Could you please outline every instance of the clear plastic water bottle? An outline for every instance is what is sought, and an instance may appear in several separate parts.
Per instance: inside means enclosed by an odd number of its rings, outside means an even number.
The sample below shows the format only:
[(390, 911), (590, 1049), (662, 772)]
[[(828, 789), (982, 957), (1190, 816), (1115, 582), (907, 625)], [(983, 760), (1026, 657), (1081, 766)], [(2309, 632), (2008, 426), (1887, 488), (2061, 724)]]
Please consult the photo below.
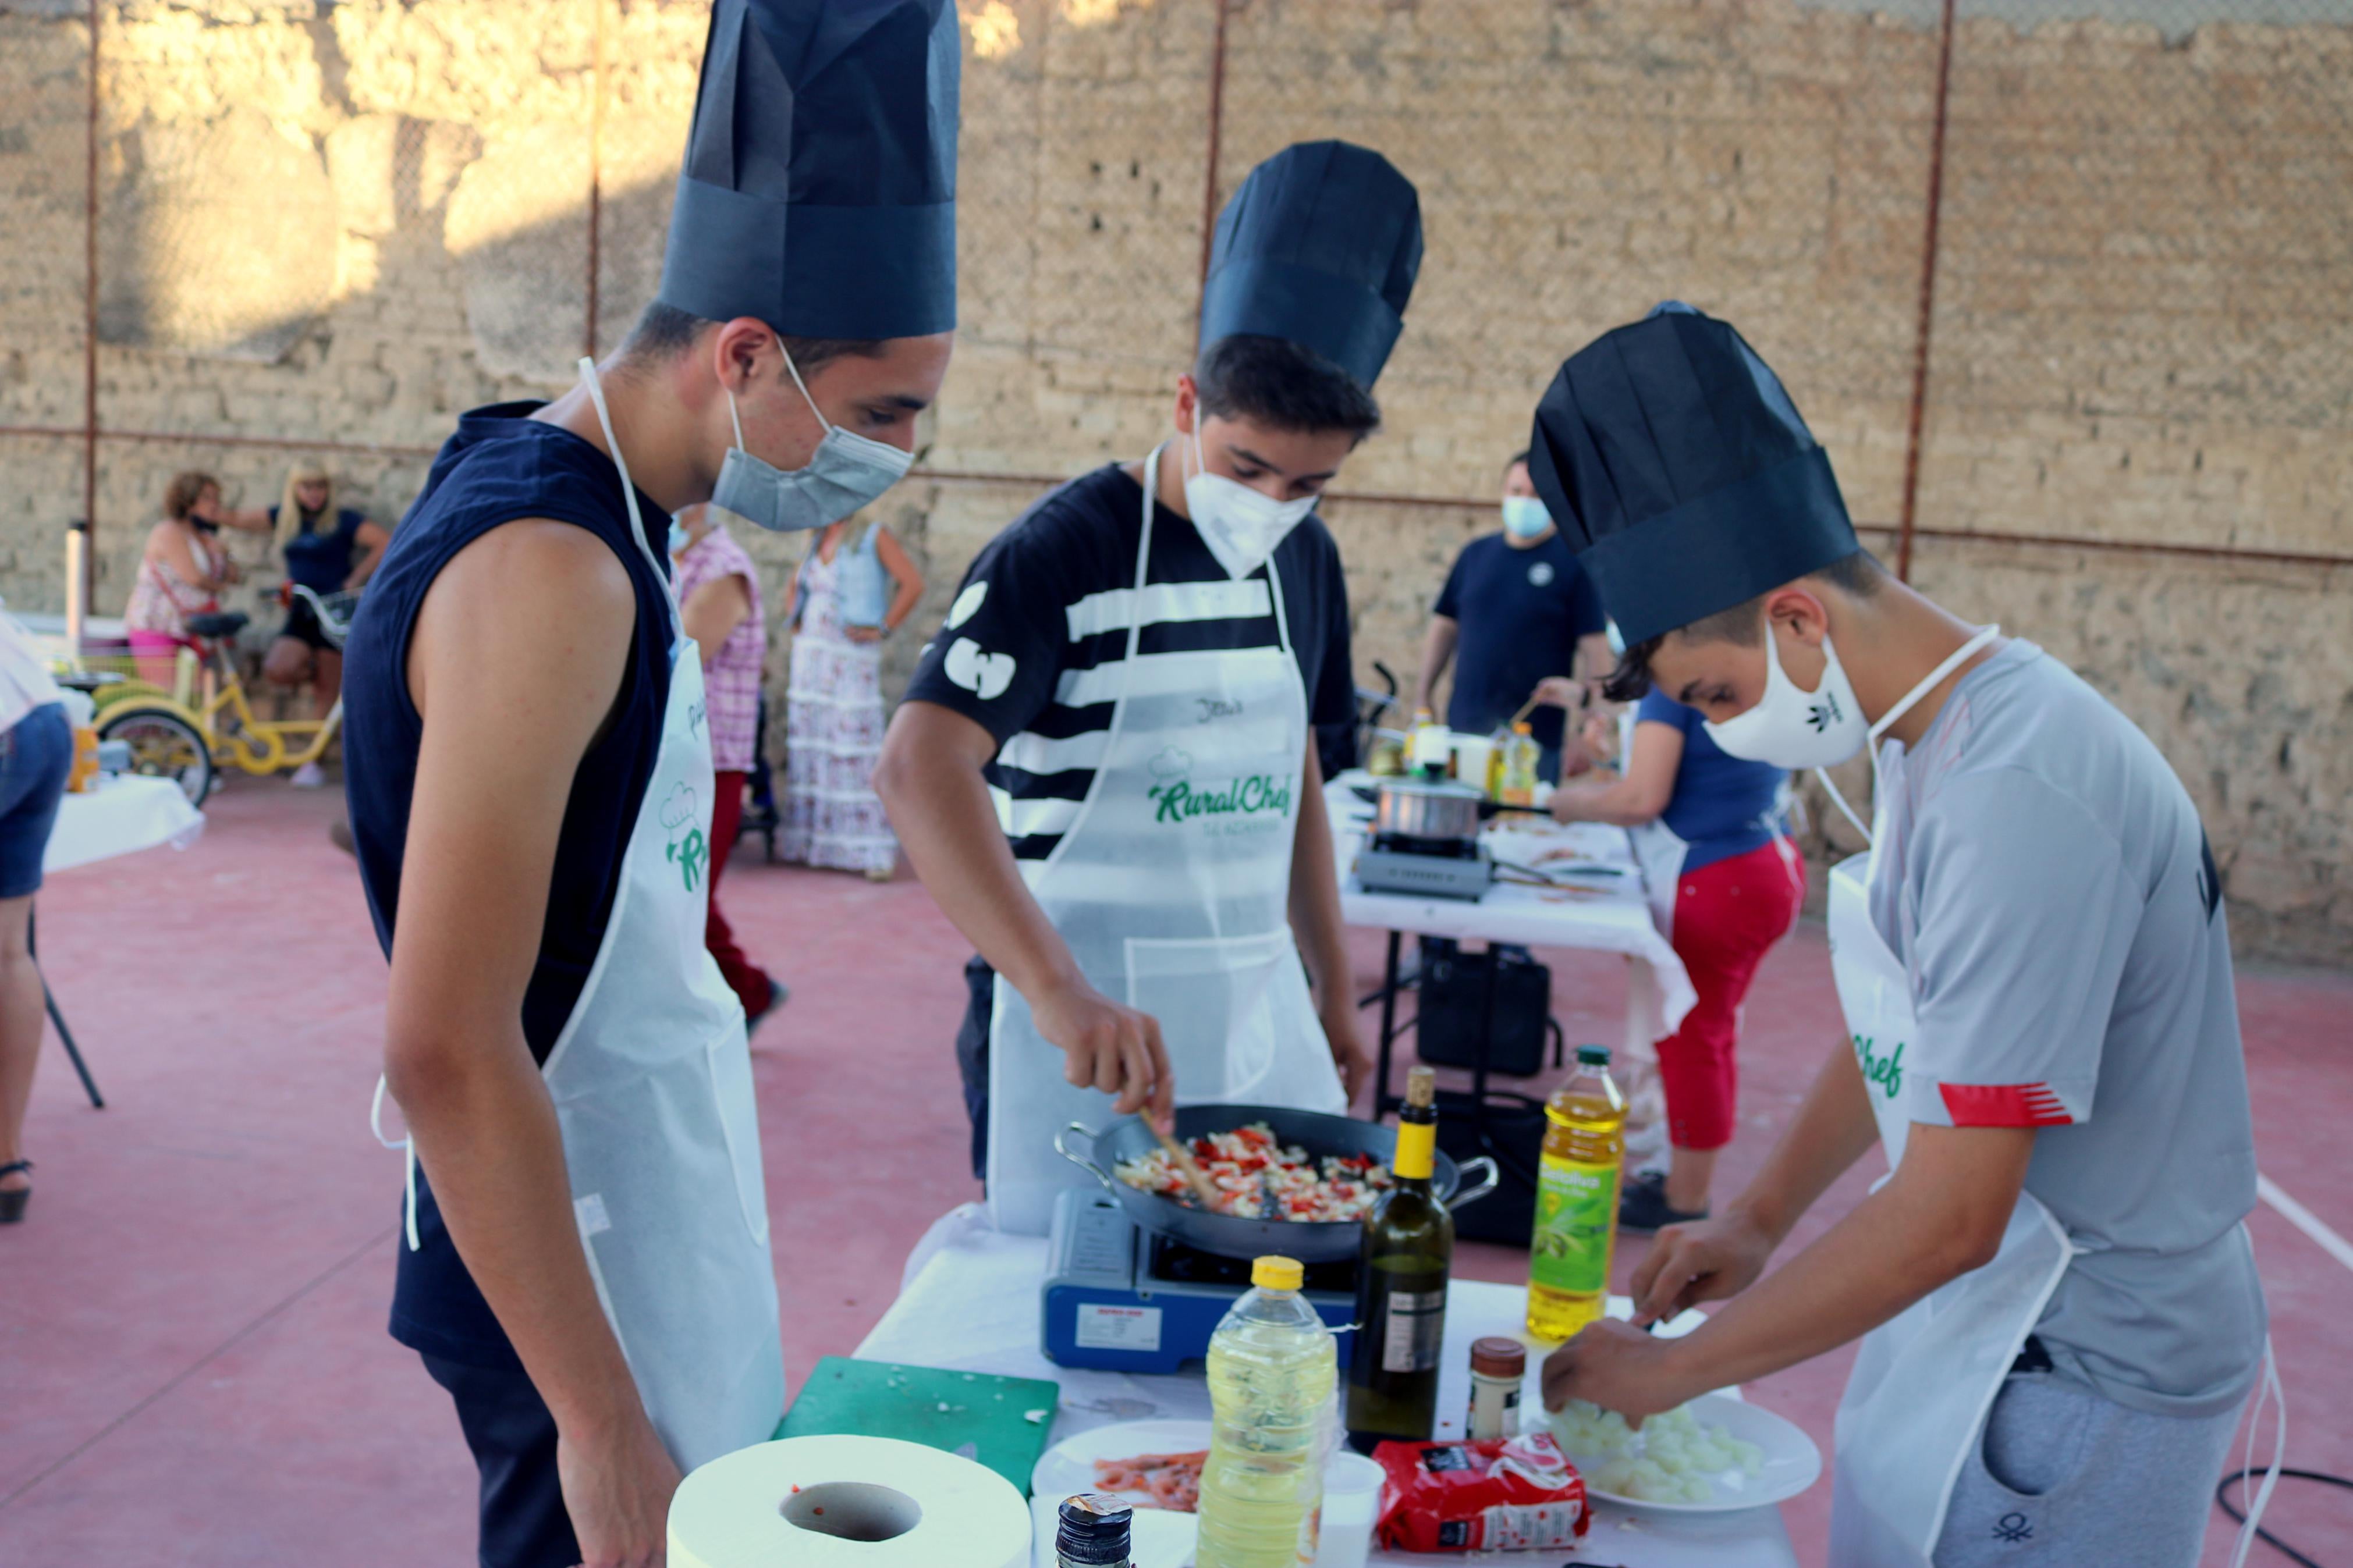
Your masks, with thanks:
[(1261, 1257), (1252, 1266), (1252, 1289), (1229, 1310), (1210, 1340), (1207, 1375), (1213, 1405), (1213, 1434), (1199, 1489), (1197, 1568), (1295, 1568), (1315, 1557), (1323, 1479), (1335, 1422), (1336, 1354), (1335, 1340), (1315, 1310), (1301, 1297), (1302, 1265), (1288, 1258)]

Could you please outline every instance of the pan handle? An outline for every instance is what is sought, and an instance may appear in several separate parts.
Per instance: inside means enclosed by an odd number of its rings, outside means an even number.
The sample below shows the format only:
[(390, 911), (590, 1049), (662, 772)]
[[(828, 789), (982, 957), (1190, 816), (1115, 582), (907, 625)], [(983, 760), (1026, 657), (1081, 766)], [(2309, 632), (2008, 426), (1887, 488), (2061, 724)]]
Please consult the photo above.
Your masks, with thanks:
[[(1099, 1135), (1095, 1131), (1074, 1120), (1056, 1134), (1053, 1141), (1055, 1151), (1063, 1157), (1093, 1175), (1105, 1190), (1116, 1195), (1119, 1191), (1113, 1179), (1092, 1157)], [(1071, 1133), (1082, 1134), (1089, 1142), (1089, 1155), (1085, 1157), (1074, 1152), (1064, 1141)], [(1493, 1163), (1489, 1161), (1491, 1172), (1489, 1187), (1493, 1186)]]
[(1482, 1171), (1481, 1179), (1473, 1185), (1459, 1189), (1448, 1205), (1450, 1214), (1491, 1194), (1500, 1184), (1500, 1172), (1496, 1161), (1490, 1156), (1481, 1155), (1466, 1161), (1458, 1168), (1458, 1180), (1466, 1177), (1476, 1168)]

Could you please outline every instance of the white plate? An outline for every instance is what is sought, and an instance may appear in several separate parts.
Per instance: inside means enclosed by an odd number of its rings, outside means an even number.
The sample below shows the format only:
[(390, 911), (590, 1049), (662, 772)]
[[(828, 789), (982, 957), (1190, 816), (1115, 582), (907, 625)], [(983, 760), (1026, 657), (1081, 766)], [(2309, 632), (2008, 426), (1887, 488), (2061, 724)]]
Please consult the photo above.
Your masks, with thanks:
[(1569, 1458), (1588, 1479), (1588, 1495), (1634, 1510), (1681, 1514), (1711, 1514), (1776, 1504), (1805, 1492), (1820, 1477), (1822, 1466), (1819, 1449), (1801, 1429), (1778, 1415), (1723, 1394), (1710, 1394), (1691, 1401), (1688, 1408), (1703, 1427), (1722, 1426), (1732, 1437), (1754, 1444), (1762, 1451), (1761, 1468), (1753, 1477), (1736, 1469), (1708, 1475), (1716, 1495), (1706, 1502), (1660, 1502), (1634, 1499), (1594, 1487), (1589, 1477), (1607, 1462), (1607, 1456), (1588, 1457), (1571, 1452)]
[[(1038, 1562), (1051, 1568), (1056, 1511), (1061, 1500), (1077, 1493), (1099, 1489), (1092, 1463), (1098, 1459), (1123, 1459), (1148, 1453), (1181, 1453), (1207, 1449), (1212, 1430), (1207, 1420), (1153, 1420), (1106, 1425), (1083, 1431), (1048, 1448), (1033, 1470), (1031, 1491)], [(1122, 1493), (1136, 1509), (1132, 1533), (1132, 1559), (1135, 1568), (1176, 1568), (1190, 1558), (1197, 1536), (1197, 1516), (1157, 1509), (1145, 1493)]]

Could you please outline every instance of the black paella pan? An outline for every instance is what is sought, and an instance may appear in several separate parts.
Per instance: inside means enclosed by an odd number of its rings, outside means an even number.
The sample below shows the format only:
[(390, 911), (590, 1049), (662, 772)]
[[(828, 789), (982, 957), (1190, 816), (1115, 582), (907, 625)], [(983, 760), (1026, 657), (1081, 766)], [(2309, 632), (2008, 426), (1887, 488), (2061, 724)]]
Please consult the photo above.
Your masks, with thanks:
[[(1211, 1213), (1130, 1185), (1112, 1173), (1116, 1164), (1156, 1152), (1159, 1142), (1140, 1117), (1128, 1117), (1100, 1132), (1074, 1121), (1055, 1136), (1056, 1151), (1093, 1175), (1141, 1226), (1214, 1255), (1247, 1259), (1275, 1253), (1308, 1264), (1355, 1257), (1359, 1248), (1362, 1226), (1357, 1221), (1304, 1222), (1244, 1218)], [(1312, 1159), (1365, 1154), (1388, 1166), (1397, 1141), (1394, 1128), (1340, 1116), (1267, 1106), (1204, 1104), (1177, 1109), (1175, 1136), (1182, 1142), (1263, 1121), (1282, 1145), (1302, 1147)], [(1498, 1183), (1494, 1162), (1482, 1155), (1459, 1166), (1443, 1150), (1433, 1152), (1432, 1192), (1451, 1210), (1486, 1195)], [(1084, 1156), (1071, 1147), (1073, 1137), (1087, 1141)], [(1464, 1187), (1465, 1173), (1476, 1175), (1475, 1184)]]

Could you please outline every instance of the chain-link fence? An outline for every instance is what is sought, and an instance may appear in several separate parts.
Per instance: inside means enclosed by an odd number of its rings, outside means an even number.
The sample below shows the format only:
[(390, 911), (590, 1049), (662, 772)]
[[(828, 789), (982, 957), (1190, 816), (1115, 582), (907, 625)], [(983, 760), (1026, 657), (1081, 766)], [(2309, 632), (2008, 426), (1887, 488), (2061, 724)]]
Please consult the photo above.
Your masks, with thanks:
[[(2353, 930), (2353, 829), (2320, 843), (2313, 806), (2353, 795), (2353, 720), (2311, 669), (2344, 667), (2353, 493), (2353, 0), (956, 0), (965, 24), (958, 353), (916, 472), (883, 510), (930, 563), (935, 614), (969, 556), (1042, 484), (1151, 444), (1191, 347), (1208, 223), (1254, 163), (1292, 140), (1338, 135), (1383, 150), (1420, 189), (1429, 250), (1404, 335), (1379, 388), (1388, 419), (1327, 510), (1347, 557), (1359, 660), (1405, 667), (1447, 561), (1486, 521), (1496, 478), (1558, 359), (1598, 331), (1674, 296), (1734, 319), (1788, 381), (1883, 552), (1969, 612), (2031, 618), (2176, 752), (2203, 805), (2283, 881), (2277, 906)], [(396, 518), (460, 409), (558, 387), (581, 353), (610, 350), (654, 288), (709, 9), (693, 0), (0, 0), (0, 572), (19, 607), (57, 606), (67, 521), (94, 520), (94, 609), (116, 607), (166, 478), (182, 467), (217, 471), (245, 505), (274, 500), (297, 453), (326, 457), (350, 500)]]

